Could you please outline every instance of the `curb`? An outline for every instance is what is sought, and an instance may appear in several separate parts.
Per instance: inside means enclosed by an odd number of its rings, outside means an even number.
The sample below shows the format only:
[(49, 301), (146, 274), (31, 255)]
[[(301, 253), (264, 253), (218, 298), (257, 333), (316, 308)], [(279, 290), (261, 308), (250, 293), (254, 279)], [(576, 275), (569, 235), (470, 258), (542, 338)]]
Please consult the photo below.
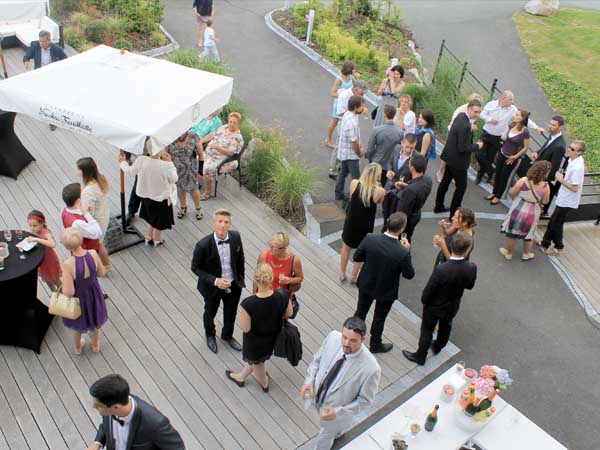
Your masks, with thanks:
[[(269, 12), (265, 16), (265, 23), (273, 32), (297, 49), (336, 78), (340, 71), (321, 55), (316, 52), (275, 23), (272, 17), (273, 13), (287, 9), (283, 7)], [(600, 314), (588, 300), (572, 275), (561, 263), (557, 257), (549, 257), (551, 264), (567, 286), (582, 308), (591, 324), (600, 329)], [(314, 203), (308, 193), (304, 199), (304, 206), (307, 223), (307, 237), (322, 249), (329, 248), (329, 243), (333, 240), (328, 236), (321, 237), (320, 225), (307, 208)], [(371, 91), (365, 95), (366, 100), (373, 106), (378, 105), (378, 99)], [(481, 182), (478, 187), (491, 194), (492, 186), (485, 182)], [(473, 168), (469, 166), (468, 177), (471, 181), (475, 180), (477, 173)], [(436, 139), (436, 152), (440, 155), (443, 148), (443, 143)], [(501, 199), (501, 203), (509, 209), (512, 203), (507, 199)]]
[(180, 48), (179, 44), (167, 30), (160, 24), (158, 24), (160, 31), (164, 33), (167, 38), (170, 42), (170, 44), (143, 52), (140, 52), (141, 55), (155, 58), (164, 55), (168, 54)]

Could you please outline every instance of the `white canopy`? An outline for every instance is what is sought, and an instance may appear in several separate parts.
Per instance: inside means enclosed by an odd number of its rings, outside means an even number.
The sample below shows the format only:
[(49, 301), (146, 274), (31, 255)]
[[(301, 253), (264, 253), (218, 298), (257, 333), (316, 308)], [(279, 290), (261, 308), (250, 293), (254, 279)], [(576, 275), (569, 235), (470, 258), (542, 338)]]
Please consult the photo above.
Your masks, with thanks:
[(232, 92), (233, 78), (189, 68), (163, 60), (151, 58), (128, 52), (121, 54), (119, 50), (102, 45), (62, 61), (56, 62), (39, 69), (18, 75), (0, 82), (0, 109), (24, 114), (40, 120), (90, 136), (94, 136), (132, 153), (143, 154), (146, 138), (150, 139), (155, 152), (172, 142), (195, 123), (228, 103)]

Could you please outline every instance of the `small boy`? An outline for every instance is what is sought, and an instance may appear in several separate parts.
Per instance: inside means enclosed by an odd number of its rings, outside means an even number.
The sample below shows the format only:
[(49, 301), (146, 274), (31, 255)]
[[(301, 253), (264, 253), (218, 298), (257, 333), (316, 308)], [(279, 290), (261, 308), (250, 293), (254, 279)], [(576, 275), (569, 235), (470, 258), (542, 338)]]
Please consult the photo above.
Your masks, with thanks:
[(80, 231), (84, 238), (82, 248), (89, 250), (94, 250), (98, 251), (100, 244), (99, 240), (102, 236), (102, 230), (99, 224), (93, 217), (90, 212), (90, 206), (84, 210), (81, 209), (81, 187), (79, 183), (73, 183), (63, 187), (62, 196), (66, 206), (62, 212), (62, 221), (65, 229), (71, 227)]
[(204, 49), (200, 56), (201, 59), (206, 58), (210, 58), (219, 61), (220, 59), (216, 44), (218, 40), (215, 36), (215, 32), (213, 24), (213, 21), (209, 19), (206, 23), (206, 27), (204, 31)]

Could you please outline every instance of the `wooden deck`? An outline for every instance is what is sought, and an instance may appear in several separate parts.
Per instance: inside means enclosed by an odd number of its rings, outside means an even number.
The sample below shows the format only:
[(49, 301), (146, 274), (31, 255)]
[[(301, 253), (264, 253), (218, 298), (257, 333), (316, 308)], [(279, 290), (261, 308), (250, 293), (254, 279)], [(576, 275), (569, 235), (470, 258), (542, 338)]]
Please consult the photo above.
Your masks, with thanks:
[[(140, 245), (111, 256), (114, 272), (100, 282), (108, 295), (109, 321), (102, 330), (102, 350), (98, 355), (88, 351), (79, 356), (73, 354), (70, 334), (56, 319), (48, 332), (40, 355), (24, 349), (0, 345), (0, 449), (82, 449), (93, 439), (99, 418), (92, 407), (87, 387), (104, 374), (116, 372), (128, 379), (133, 392), (158, 407), (182, 434), (188, 449), (227, 450), (294, 449), (311, 439), (318, 431), (317, 422), (303, 407), (298, 394), (308, 364), (329, 330), (340, 328), (342, 321), (354, 312), (357, 293), (353, 286), (339, 284), (337, 260), (327, 255), (231, 179), (219, 183), (219, 199), (204, 203), (206, 218), (199, 222), (190, 214), (165, 235), (166, 244), (158, 250)], [(265, 248), (273, 231), (284, 230), (290, 234), (292, 250), (302, 257), (306, 280), (299, 294), (302, 307), (296, 322), (303, 336), (304, 359), (296, 369), (277, 357), (267, 363), (272, 380), (270, 394), (264, 394), (256, 382), (249, 380), (245, 389), (240, 389), (224, 377), (225, 368), (237, 369), (242, 365), (241, 354), (232, 351), (220, 341), (218, 355), (212, 354), (206, 346), (202, 324), (203, 302), (196, 288), (196, 277), (190, 270), (191, 255), (196, 241), (211, 231), (210, 218), (215, 209), (223, 206), (232, 211), (234, 227), (241, 232), (246, 256), (248, 286), (259, 253)], [(118, 164), (116, 148), (61, 129), (51, 132), (46, 124), (19, 115), (16, 125), (17, 134), (37, 160), (24, 170), (17, 181), (0, 177), (0, 228), (26, 228), (26, 213), (33, 208), (42, 210), (55, 237), (60, 235), (61, 190), (64, 185), (77, 180), (75, 162), (80, 157), (93, 156), (111, 183), (110, 207), (115, 214), (118, 210)], [(415, 348), (418, 336), (418, 324), (393, 309), (386, 323), (386, 337), (398, 348)], [(383, 370), (381, 388), (384, 393), (415, 367), (395, 352), (378, 357)], [(11, 76), (22, 70), (20, 49), (5, 50)], [(47, 302), (49, 292), (39, 283), (39, 297)], [(59, 245), (60, 258), (67, 257), (66, 251)], [(236, 328), (235, 334), (241, 341), (241, 331)]]

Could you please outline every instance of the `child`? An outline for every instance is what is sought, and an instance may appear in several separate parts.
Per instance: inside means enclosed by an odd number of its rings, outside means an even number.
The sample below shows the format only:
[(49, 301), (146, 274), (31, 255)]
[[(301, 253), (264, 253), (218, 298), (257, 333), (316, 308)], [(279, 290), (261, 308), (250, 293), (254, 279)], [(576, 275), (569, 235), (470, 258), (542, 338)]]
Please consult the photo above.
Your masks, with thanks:
[(38, 270), (39, 275), (53, 292), (60, 286), (60, 281), (62, 273), (59, 258), (55, 251), (56, 244), (51, 232), (46, 225), (46, 220), (44, 214), (37, 210), (33, 210), (28, 214), (27, 218), (30, 231), (34, 236), (29, 236), (28, 240), (32, 242), (36, 242), (46, 247), (44, 258)]
[(66, 206), (62, 212), (62, 221), (65, 229), (71, 227), (80, 231), (84, 239), (81, 247), (87, 250), (93, 250), (98, 251), (100, 244), (99, 240), (102, 236), (103, 232), (99, 224), (93, 217), (90, 212), (91, 206), (82, 209), (81, 202), (81, 187), (79, 183), (73, 183), (63, 187), (62, 196)]
[(215, 36), (215, 33), (212, 20), (208, 20), (206, 23), (206, 27), (204, 31), (204, 49), (200, 56), (201, 59), (206, 58), (210, 58), (219, 61), (220, 59), (216, 44), (218, 40)]

